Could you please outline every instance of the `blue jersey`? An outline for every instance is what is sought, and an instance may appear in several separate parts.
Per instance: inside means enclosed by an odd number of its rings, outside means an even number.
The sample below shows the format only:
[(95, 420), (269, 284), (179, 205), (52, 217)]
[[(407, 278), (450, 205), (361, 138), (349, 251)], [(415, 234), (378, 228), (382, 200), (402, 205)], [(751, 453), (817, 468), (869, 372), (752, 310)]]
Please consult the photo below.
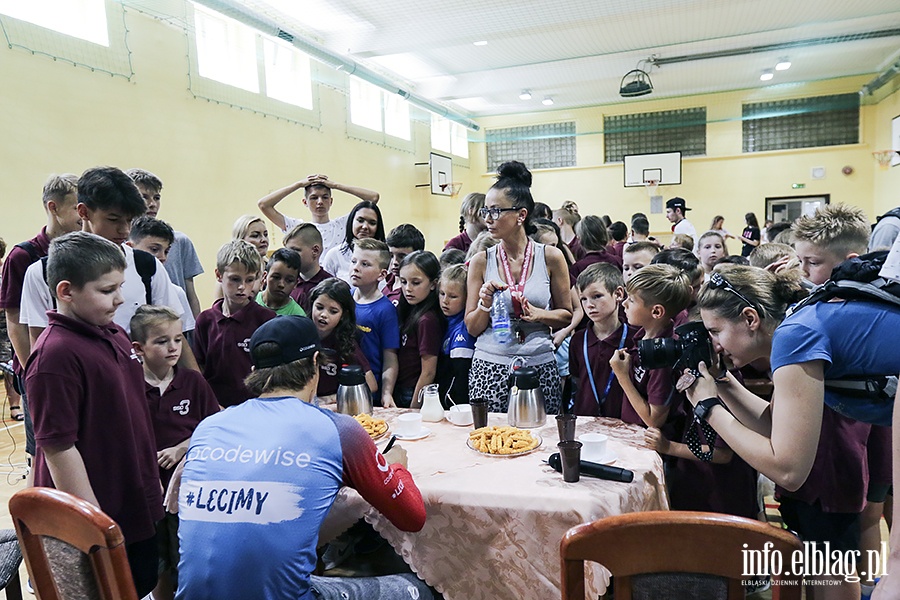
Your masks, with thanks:
[(256, 598), (313, 600), (308, 578), (315, 568), (318, 531), (342, 483), (342, 447), (335, 417), (347, 418), (327, 412), (294, 398), (252, 399), (203, 420), (191, 438), (179, 496), (179, 537), (181, 548), (178, 599)]
[(396, 308), (388, 298), (383, 296), (376, 301), (368, 304), (356, 304), (356, 311), (357, 326), (360, 332), (360, 346), (369, 363), (372, 371), (380, 385), (383, 371), (383, 350), (388, 349), (398, 350), (400, 346), (399, 322)]
[(471, 359), (473, 355), (476, 341), (474, 337), (470, 335), (464, 322), (464, 310), (458, 314), (448, 317), (447, 329), (442, 346), (442, 354), (446, 355), (452, 358), (466, 358)]
[[(849, 377), (893, 375), (900, 373), (900, 354), (897, 350), (897, 333), (900, 329), (900, 309), (883, 303), (867, 301), (841, 301), (837, 302), (821, 302), (802, 308), (784, 320), (775, 331), (772, 344), (771, 365), (773, 372), (782, 366), (820, 360), (825, 361), (825, 380), (834, 380)], [(826, 389), (824, 396), (825, 404), (844, 416), (868, 423), (891, 426), (893, 398), (882, 400), (851, 397)]]

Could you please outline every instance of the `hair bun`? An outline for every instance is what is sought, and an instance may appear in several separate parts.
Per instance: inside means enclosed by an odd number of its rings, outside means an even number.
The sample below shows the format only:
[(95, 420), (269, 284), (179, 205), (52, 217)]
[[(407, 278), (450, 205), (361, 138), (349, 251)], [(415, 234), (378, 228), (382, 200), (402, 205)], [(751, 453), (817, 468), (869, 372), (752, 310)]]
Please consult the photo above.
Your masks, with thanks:
[(509, 161), (500, 165), (497, 172), (500, 179), (512, 179), (520, 182), (530, 188), (532, 184), (532, 174), (523, 162), (515, 161)]

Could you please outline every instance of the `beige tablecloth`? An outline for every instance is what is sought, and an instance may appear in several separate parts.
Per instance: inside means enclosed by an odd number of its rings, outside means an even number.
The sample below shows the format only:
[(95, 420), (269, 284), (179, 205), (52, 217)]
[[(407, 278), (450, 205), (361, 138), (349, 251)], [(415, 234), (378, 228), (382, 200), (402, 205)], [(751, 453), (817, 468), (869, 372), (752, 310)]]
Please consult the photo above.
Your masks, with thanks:
[[(592, 431), (609, 434), (608, 448), (619, 456), (615, 465), (634, 471), (634, 481), (629, 484), (584, 477), (577, 483), (563, 483), (561, 475), (542, 462), (555, 451), (558, 437), (555, 419), (549, 416), (545, 427), (535, 431), (543, 437), (543, 444), (536, 452), (511, 458), (484, 456), (465, 446), (472, 427), (458, 427), (446, 422), (425, 424), (432, 434), (418, 441), (399, 442), (408, 452), (409, 468), (423, 496), (427, 511), (426, 525), (419, 533), (401, 532), (350, 489), (343, 488), (330, 514), (331, 529), (320, 538), (321, 542), (363, 514), (421, 578), (442, 593), (447, 600), (518, 600), (524, 598), (549, 599), (560, 598), (560, 539), (573, 526), (615, 514), (668, 508), (660, 455), (642, 447), (643, 429), (612, 419), (578, 418), (576, 435)], [(608, 573), (598, 566), (588, 567), (588, 597), (596, 598), (608, 586)], [(376, 409), (376, 415), (391, 423), (403, 411), (396, 409)], [(506, 425), (506, 415), (491, 414), (489, 425)]]

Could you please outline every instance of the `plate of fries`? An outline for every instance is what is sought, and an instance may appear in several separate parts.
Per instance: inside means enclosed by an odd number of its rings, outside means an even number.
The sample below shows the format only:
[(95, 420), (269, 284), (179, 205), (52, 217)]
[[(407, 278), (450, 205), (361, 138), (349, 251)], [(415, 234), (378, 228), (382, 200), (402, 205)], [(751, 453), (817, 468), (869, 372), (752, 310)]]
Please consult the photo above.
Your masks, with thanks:
[(363, 413), (353, 417), (366, 431), (374, 441), (382, 438), (388, 434), (389, 428), (385, 420), (381, 419), (375, 418), (367, 414)]
[(473, 450), (485, 455), (501, 457), (511, 457), (520, 456), (531, 452), (540, 447), (542, 443), (542, 437), (529, 431), (508, 426), (501, 427), (497, 426), (490, 426), (477, 429), (470, 433), (466, 445)]

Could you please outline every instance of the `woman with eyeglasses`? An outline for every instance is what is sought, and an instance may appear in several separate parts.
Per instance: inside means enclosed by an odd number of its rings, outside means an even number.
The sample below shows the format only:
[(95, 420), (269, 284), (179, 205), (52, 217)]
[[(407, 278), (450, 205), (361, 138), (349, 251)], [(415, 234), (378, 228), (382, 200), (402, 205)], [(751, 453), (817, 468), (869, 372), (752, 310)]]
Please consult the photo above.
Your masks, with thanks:
[[(487, 193), (481, 215), (492, 238), (499, 240), (499, 244), (473, 256), (470, 261), (467, 282), (469, 292), (466, 309), (465, 324), (470, 334), (477, 338), (469, 380), (471, 397), (489, 399), (491, 412), (507, 412), (510, 366), (518, 356), (528, 365), (537, 369), (548, 414), (557, 413), (561, 399), (561, 389), (550, 330), (567, 326), (572, 317), (567, 263), (558, 248), (535, 242), (528, 237), (536, 230), (532, 222), (534, 203), (530, 189), (532, 177), (525, 165), (515, 160), (500, 165), (497, 181)], [(491, 306), (502, 299), (510, 309), (512, 336), (506, 344), (495, 338), (491, 325)]]
[[(709, 331), (715, 350), (737, 368), (750, 364), (771, 370), (774, 386), (771, 404), (749, 392), (730, 374), (700, 365), (701, 378), (685, 374), (680, 387), (685, 387), (697, 418), (707, 422), (739, 456), (792, 495), (809, 481), (835, 482), (836, 496), (809, 497), (783, 504), (785, 521), (796, 521), (812, 533), (804, 541), (817, 542), (821, 551), (828, 540), (833, 551), (852, 552), (858, 550), (860, 506), (839, 506), (858, 502), (860, 486), (867, 486), (865, 435), (854, 431), (866, 423), (892, 425), (893, 397), (867, 398), (863, 394), (838, 391), (837, 386), (847, 386), (849, 378), (874, 378), (900, 372), (900, 354), (896, 347), (896, 332), (900, 331), (900, 310), (881, 303), (862, 300), (812, 303), (786, 316), (788, 307), (806, 295), (797, 272), (772, 273), (755, 267), (718, 265), (697, 299), (703, 322)], [(872, 598), (881, 600), (900, 598), (900, 527), (892, 530), (887, 572), (899, 574), (882, 580)], [(843, 585), (815, 586), (815, 598), (860, 598), (859, 585), (837, 577)], [(900, 470), (900, 440), (894, 438), (894, 478)], [(817, 452), (829, 453), (836, 460), (816, 461)], [(895, 496), (895, 510), (900, 510), (900, 496)], [(831, 465), (824, 473), (821, 464)]]

